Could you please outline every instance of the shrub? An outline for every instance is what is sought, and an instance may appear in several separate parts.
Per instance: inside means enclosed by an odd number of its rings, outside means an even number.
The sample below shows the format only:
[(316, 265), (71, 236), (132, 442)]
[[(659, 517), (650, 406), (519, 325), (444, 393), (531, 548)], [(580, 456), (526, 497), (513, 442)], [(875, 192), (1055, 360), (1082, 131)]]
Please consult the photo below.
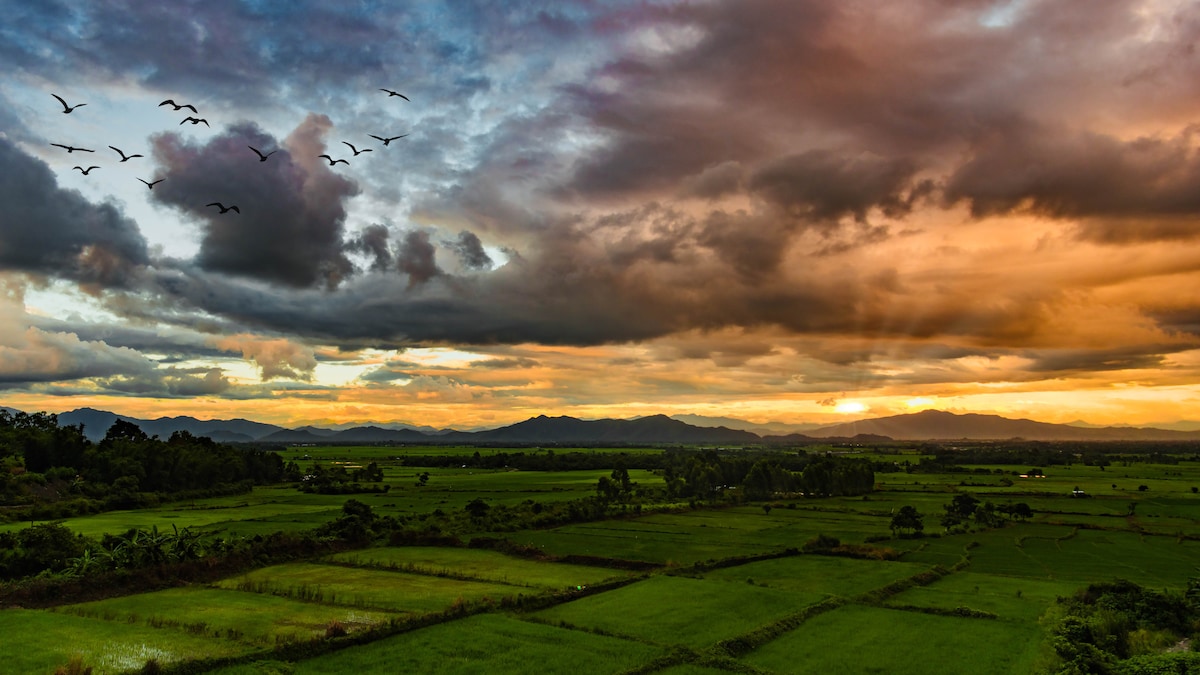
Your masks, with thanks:
[(70, 657), (66, 665), (57, 667), (54, 672), (54, 675), (92, 675), (93, 668), (84, 664), (82, 655), (77, 654)]

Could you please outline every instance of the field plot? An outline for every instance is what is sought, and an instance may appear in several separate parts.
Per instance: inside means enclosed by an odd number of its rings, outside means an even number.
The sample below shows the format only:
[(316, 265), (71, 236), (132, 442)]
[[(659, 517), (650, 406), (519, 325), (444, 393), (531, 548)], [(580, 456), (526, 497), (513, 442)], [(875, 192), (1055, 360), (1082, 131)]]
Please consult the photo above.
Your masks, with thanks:
[(1037, 654), (1041, 635), (1036, 623), (950, 617), (858, 605), (849, 605), (813, 617), (793, 631), (744, 656), (743, 660), (754, 666), (782, 673), (876, 673), (926, 675), (971, 673), (976, 675), (1028, 673)]
[(292, 563), (264, 568), (220, 581), (215, 585), (225, 589), (256, 592), (328, 604), (411, 613), (424, 613), (445, 610), (458, 601), (469, 602), (487, 599), (495, 600), (528, 592), (527, 588), (506, 584), (470, 581), (415, 574), (309, 563)]
[(86, 665), (93, 666), (93, 675), (100, 675), (141, 669), (149, 659), (155, 659), (162, 665), (190, 659), (214, 656), (229, 656), (249, 651), (248, 647), (233, 641), (198, 636), (139, 625), (106, 621), (38, 610), (13, 610), (0, 610), (0, 631), (4, 636), (0, 652), (0, 662), (5, 673), (52, 673), (57, 666), (65, 665), (72, 655), (80, 655)]
[[(971, 571), (1004, 575), (1076, 581), (1078, 585), (1121, 578), (1158, 588), (1184, 586), (1188, 577), (1195, 574), (1196, 560), (1200, 559), (1200, 541), (1180, 541), (1173, 537), (1141, 535), (1132, 533), (1080, 529), (1068, 538), (1052, 539), (1031, 537), (1023, 540), (1019, 548), (996, 537), (989, 538), (993, 545), (987, 543), (972, 551)], [(1064, 528), (1063, 536), (1070, 532)]]
[[(485, 614), (422, 629), (366, 645), (347, 649), (295, 664), (295, 675), (313, 675), (355, 673), (416, 673), (440, 675), (477, 674), (499, 675), (509, 673), (571, 673), (575, 675), (606, 674), (624, 671), (655, 658), (662, 650), (653, 646), (626, 640), (527, 622), (496, 614)], [(214, 671), (214, 675), (254, 675), (261, 672), (251, 665)]]
[(326, 560), (360, 566), (381, 567), (424, 574), (442, 575), (542, 589), (561, 589), (593, 584), (616, 577), (629, 576), (626, 572), (604, 568), (558, 563), (531, 561), (488, 550), (464, 548), (422, 547), (393, 547), (369, 549), (327, 556)]
[(1061, 596), (1070, 596), (1079, 588), (1079, 584), (1072, 581), (1049, 581), (965, 572), (947, 575), (928, 586), (916, 586), (893, 596), (886, 604), (893, 606), (927, 607), (951, 610), (961, 607), (990, 612), (1003, 619), (1013, 619), (1032, 623)]
[(706, 580), (746, 584), (751, 581), (758, 586), (810, 594), (848, 598), (918, 574), (929, 569), (929, 565), (899, 562), (887, 562), (805, 555), (762, 561), (710, 571), (705, 574)]
[(276, 596), (228, 590), (188, 587), (121, 597), (61, 607), (57, 611), (74, 615), (128, 623), (157, 625), (190, 633), (224, 637), (251, 644), (265, 646), (322, 636), (330, 622), (338, 621), (350, 632), (389, 620), (392, 615), (388, 613), (303, 602)]
[(538, 612), (533, 616), (551, 623), (563, 622), (589, 629), (599, 629), (616, 635), (629, 636), (665, 645), (680, 644), (695, 648), (707, 647), (723, 639), (746, 633), (820, 601), (823, 596), (818, 593), (759, 587), (747, 583), (735, 584), (668, 576), (657, 576), (611, 591), (581, 599)]
[(726, 509), (654, 514), (631, 520), (614, 520), (566, 526), (549, 530), (529, 531), (509, 535), (515, 541), (540, 548), (547, 553), (558, 555), (584, 555), (625, 559), (661, 564), (675, 563), (684, 564), (727, 558), (731, 555), (752, 555), (797, 548), (819, 534), (834, 534), (848, 541), (861, 541), (871, 534), (887, 533), (887, 518), (852, 512), (819, 512), (801, 509), (775, 509), (765, 515), (761, 508), (741, 507)]

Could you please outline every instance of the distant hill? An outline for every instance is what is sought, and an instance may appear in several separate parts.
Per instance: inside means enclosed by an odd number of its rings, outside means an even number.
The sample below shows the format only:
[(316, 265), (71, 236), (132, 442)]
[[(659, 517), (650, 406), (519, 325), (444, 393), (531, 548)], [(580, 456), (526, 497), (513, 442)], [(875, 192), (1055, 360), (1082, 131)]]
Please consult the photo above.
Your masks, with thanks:
[(748, 431), (762, 436), (773, 435), (804, 434), (812, 430), (820, 428), (824, 425), (814, 423), (792, 424), (777, 422), (755, 423), (733, 417), (717, 417), (689, 414), (672, 414), (670, 418), (698, 427), (724, 427), (736, 430)]
[(166, 439), (176, 431), (187, 431), (196, 436), (207, 436), (218, 442), (243, 442), (256, 440), (270, 433), (281, 430), (279, 426), (241, 419), (225, 420), (200, 420), (190, 417), (165, 417), (148, 420), (119, 415), (111, 412), (89, 408), (81, 408), (57, 415), (60, 425), (68, 426), (83, 424), (85, 437), (94, 442), (101, 440), (113, 423), (119, 419), (135, 424), (148, 435)]
[[(932, 410), (826, 426), (799, 432), (768, 433), (762, 426), (731, 418), (700, 418), (704, 425), (692, 424), (660, 414), (634, 419), (584, 420), (568, 416), (550, 417), (543, 415), (503, 427), (474, 431), (461, 431), (397, 424), (324, 427), (304, 426), (293, 429), (243, 419), (223, 420), (200, 420), (185, 416), (142, 420), (88, 407), (58, 414), (60, 425), (84, 425), (85, 435), (94, 442), (102, 439), (111, 425), (119, 418), (137, 425), (147, 434), (165, 439), (178, 430), (224, 442), (262, 442), (286, 444), (385, 443), (561, 445), (609, 444), (614, 445), (657, 444), (738, 445), (808, 445), (816, 443), (868, 444), (897, 440), (1003, 440), (1015, 438), (1052, 441), (1167, 441), (1200, 440), (1200, 431), (1189, 431), (1128, 427), (1101, 427), (1048, 423), (983, 414), (961, 414)], [(760, 428), (758, 432), (713, 424), (719, 420)]]
[(749, 444), (761, 442), (761, 438), (753, 433), (725, 428), (701, 428), (678, 421), (664, 415), (656, 415), (632, 420), (606, 419), (588, 421), (566, 416), (548, 417), (543, 415), (516, 424), (487, 431), (451, 434), (442, 438), (470, 442), (536, 444), (585, 444), (590, 443), (633, 444)]
[(995, 415), (977, 414), (957, 414), (933, 409), (916, 413), (863, 420), (824, 427), (808, 433), (815, 437), (852, 436), (859, 434), (874, 434), (898, 440), (942, 440), (946, 439), (997, 440), (1016, 438), (1053, 441), (1123, 440), (1200, 440), (1200, 433), (1146, 428), (1120, 427), (1087, 428), (1061, 424), (1053, 424), (1024, 419), (1011, 419)]

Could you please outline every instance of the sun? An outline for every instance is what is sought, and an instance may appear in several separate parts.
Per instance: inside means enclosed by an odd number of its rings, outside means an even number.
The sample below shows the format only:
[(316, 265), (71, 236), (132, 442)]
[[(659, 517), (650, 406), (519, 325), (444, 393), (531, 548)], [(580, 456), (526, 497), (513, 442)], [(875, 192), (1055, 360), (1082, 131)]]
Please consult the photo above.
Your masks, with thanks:
[(860, 413), (866, 411), (867, 407), (864, 403), (857, 401), (842, 401), (835, 406), (834, 411), (840, 413)]

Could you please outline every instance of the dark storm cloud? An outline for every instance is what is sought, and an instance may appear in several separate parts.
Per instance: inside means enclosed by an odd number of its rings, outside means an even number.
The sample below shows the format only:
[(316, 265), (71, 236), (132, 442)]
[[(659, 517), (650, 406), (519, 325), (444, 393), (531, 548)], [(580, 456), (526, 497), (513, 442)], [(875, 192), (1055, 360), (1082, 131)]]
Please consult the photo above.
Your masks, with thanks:
[(491, 266), (492, 260), (485, 250), (479, 237), (470, 231), (462, 230), (455, 241), (451, 242), (449, 246), (458, 256), (463, 266), (469, 269), (485, 269)]
[(982, 141), (969, 159), (949, 179), (944, 193), (949, 201), (966, 200), (976, 217), (1025, 211), (1055, 218), (1084, 219), (1081, 235), (1101, 242), (1200, 237), (1200, 158), (1195, 144), (1196, 128), (1171, 138), (1141, 137), (1126, 142), (1108, 135), (1022, 126)]
[(184, 369), (166, 368), (148, 375), (134, 376), (120, 376), (108, 378), (99, 378), (94, 382), (107, 392), (138, 396), (173, 397), (185, 398), (197, 396), (218, 396), (226, 393), (234, 386), (219, 368), (195, 369)]
[(1025, 354), (1035, 361), (1026, 369), (1040, 374), (1053, 373), (1063, 374), (1136, 369), (1161, 369), (1165, 364), (1165, 359), (1172, 354), (1200, 347), (1200, 343), (1160, 345), (1135, 345), (1102, 349), (1070, 349), (1038, 350)]
[(136, 224), (111, 203), (93, 204), (76, 191), (59, 188), (55, 176), (45, 163), (27, 155), (6, 138), (0, 136), (0, 201), (4, 206), (0, 213), (0, 268), (63, 277), (99, 287), (128, 286), (136, 268), (148, 262), (147, 244)]
[(357, 252), (368, 256), (372, 259), (370, 267), (371, 271), (388, 271), (392, 266), (393, 255), (389, 247), (389, 230), (385, 225), (374, 224), (366, 227), (355, 237), (348, 241), (345, 246), (346, 250)]
[(884, 158), (867, 155), (854, 156), (823, 150), (815, 150), (774, 160), (750, 177), (749, 187), (792, 215), (819, 221), (835, 220), (844, 216), (852, 216), (858, 220), (865, 220), (869, 209), (880, 208), (886, 216), (897, 217), (910, 213), (916, 195), (929, 192), (929, 187), (915, 187), (910, 184), (916, 167), (907, 159)]
[[(155, 175), (167, 179), (153, 191), (153, 199), (177, 208), (204, 222), (204, 233), (196, 263), (205, 270), (239, 275), (293, 286), (310, 286), (320, 282), (335, 287), (353, 268), (343, 252), (344, 200), (358, 193), (357, 183), (331, 171), (325, 160), (318, 157), (324, 150), (324, 136), (333, 125), (326, 116), (310, 115), (281, 145), (250, 122), (234, 125), (202, 146), (186, 143), (174, 133), (153, 136), (153, 155), (163, 168)], [(252, 146), (264, 152), (280, 149), (264, 163), (246, 146)], [(210, 202), (239, 206), (240, 212), (220, 213)]]
[(423, 284), (442, 274), (435, 260), (436, 249), (430, 242), (430, 236), (428, 232), (420, 230), (414, 230), (405, 234), (396, 251), (396, 260), (397, 268), (408, 277), (410, 286), (417, 284)]

